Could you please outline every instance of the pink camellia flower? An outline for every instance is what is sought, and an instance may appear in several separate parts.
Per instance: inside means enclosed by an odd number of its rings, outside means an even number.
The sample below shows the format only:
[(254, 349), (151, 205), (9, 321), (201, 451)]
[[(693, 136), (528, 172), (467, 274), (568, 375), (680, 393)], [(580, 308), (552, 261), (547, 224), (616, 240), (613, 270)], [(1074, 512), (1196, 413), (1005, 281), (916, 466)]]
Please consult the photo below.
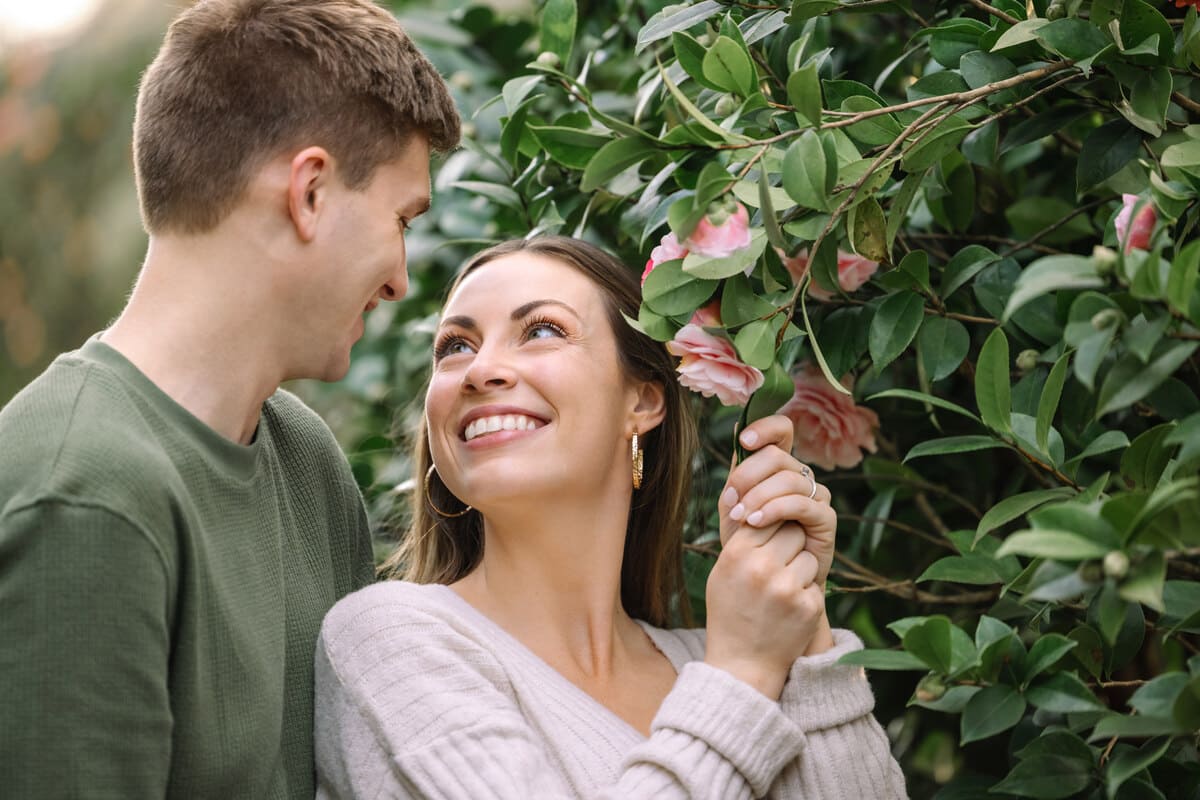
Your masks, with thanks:
[[(793, 453), (797, 458), (826, 470), (854, 467), (862, 461), (864, 452), (876, 452), (875, 432), (879, 426), (878, 416), (869, 408), (855, 405), (851, 396), (840, 393), (830, 386), (819, 369), (809, 362), (797, 366), (792, 375), (795, 386), (794, 396), (778, 412), (791, 418), (795, 426)], [(848, 390), (853, 385), (849, 375), (841, 380)]]
[(1145, 202), (1134, 218), (1134, 209), (1139, 199), (1138, 195), (1130, 194), (1122, 194), (1123, 204), (1114, 221), (1114, 225), (1119, 243), (1124, 243), (1124, 252), (1128, 255), (1134, 248), (1144, 250), (1149, 248), (1151, 235), (1156, 221), (1156, 213), (1152, 202)]
[(717, 327), (721, 326), (720, 311), (720, 300), (715, 300), (712, 302), (696, 310), (690, 320), (691, 324), (703, 327)]
[[(867, 282), (877, 271), (879, 264), (859, 255), (839, 250), (837, 252), (838, 277), (840, 288), (847, 293), (855, 291)], [(809, 268), (808, 249), (803, 249), (790, 259), (780, 252), (783, 264), (797, 284)], [(833, 299), (833, 294), (822, 288), (814, 279), (809, 285), (808, 293), (817, 299), (827, 301)]]
[(690, 323), (679, 330), (672, 341), (667, 343), (667, 350), (682, 359), (678, 369), (680, 384), (707, 397), (716, 395), (721, 403), (728, 406), (744, 405), (765, 380), (761, 371), (742, 362), (731, 342), (708, 333), (700, 326), (719, 324), (712, 306), (697, 312)]
[(661, 237), (660, 244), (651, 251), (651, 255), (646, 264), (641, 280), (643, 286), (647, 277), (653, 269), (663, 262), (684, 258), (688, 254), (688, 250), (678, 242), (677, 238), (672, 231)]
[(714, 258), (723, 258), (749, 246), (751, 240), (748, 211), (742, 203), (736, 202), (732, 213), (722, 211), (711, 213), (703, 217), (685, 242), (686, 247), (691, 251), (704, 256)]

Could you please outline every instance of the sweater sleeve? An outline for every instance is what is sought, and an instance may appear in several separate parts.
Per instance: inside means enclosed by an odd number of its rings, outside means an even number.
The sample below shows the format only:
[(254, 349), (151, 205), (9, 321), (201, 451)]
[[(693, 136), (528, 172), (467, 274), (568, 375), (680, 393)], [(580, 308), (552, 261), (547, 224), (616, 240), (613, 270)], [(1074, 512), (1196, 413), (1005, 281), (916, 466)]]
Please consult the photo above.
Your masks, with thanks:
[(768, 795), (783, 800), (858, 800), (866, 797), (888, 800), (907, 798), (904, 776), (890, 752), (887, 736), (872, 714), (874, 698), (862, 667), (837, 663), (844, 654), (863, 648), (861, 642), (850, 630), (834, 629), (834, 648), (818, 655), (799, 659), (793, 664), (780, 701), (784, 713), (805, 733), (807, 745), (804, 755), (786, 766)]
[[(319, 798), (382, 797), (515, 800), (578, 797), (551, 763), (541, 742), (555, 732), (534, 730), (523, 715), (502, 668), (491, 654), (445, 621), (416, 613), (336, 620), (337, 608), (323, 627), (316, 659), (316, 739)], [(804, 736), (775, 703), (727, 674), (702, 663), (686, 664), (651, 725), (651, 736), (628, 753), (613, 784), (596, 788), (590, 798), (727, 800), (763, 796), (784, 765), (795, 760), (804, 747)]]
[(0, 515), (0, 692), (0, 768), (5, 791), (16, 797), (163, 798), (168, 782), (172, 720), (168, 692), (170, 578), (161, 552), (141, 530), (124, 518), (102, 508), (56, 501), (44, 501)]

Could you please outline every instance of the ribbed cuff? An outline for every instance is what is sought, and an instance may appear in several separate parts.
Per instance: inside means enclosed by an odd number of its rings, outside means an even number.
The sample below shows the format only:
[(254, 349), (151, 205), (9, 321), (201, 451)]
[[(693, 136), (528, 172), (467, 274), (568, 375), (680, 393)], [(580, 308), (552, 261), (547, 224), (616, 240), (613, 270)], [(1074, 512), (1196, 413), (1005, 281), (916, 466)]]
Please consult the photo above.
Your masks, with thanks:
[(863, 643), (853, 632), (842, 629), (833, 629), (834, 646), (825, 652), (814, 656), (798, 658), (794, 663), (784, 687), (780, 703), (788, 717), (806, 732), (825, 729), (840, 725), (870, 713), (874, 705), (874, 697), (862, 667), (837, 663), (843, 655), (862, 649)]
[(672, 690), (664, 701), (651, 725), (651, 730), (670, 729), (687, 734), (706, 743), (735, 767), (749, 783), (754, 797), (764, 796), (785, 765), (798, 757), (805, 745), (804, 734), (784, 713), (780, 705), (723, 670), (699, 661), (684, 665)]

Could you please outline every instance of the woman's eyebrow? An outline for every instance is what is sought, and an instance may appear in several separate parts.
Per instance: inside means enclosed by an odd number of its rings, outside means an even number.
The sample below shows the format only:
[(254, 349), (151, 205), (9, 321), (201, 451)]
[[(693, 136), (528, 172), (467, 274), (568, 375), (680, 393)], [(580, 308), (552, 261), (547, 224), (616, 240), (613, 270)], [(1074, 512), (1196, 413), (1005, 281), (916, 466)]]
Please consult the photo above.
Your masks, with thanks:
[(442, 319), (438, 328), (450, 327), (451, 326), (458, 327), (473, 331), (477, 330), (478, 326), (474, 318), (463, 315), (457, 315)]
[(543, 305), (554, 305), (562, 308), (570, 313), (578, 319), (582, 319), (578, 313), (568, 304), (558, 300), (550, 299), (541, 299), (531, 301), (520, 306), (513, 311), (511, 315), (511, 320), (516, 321), (521, 319), (537, 308)]

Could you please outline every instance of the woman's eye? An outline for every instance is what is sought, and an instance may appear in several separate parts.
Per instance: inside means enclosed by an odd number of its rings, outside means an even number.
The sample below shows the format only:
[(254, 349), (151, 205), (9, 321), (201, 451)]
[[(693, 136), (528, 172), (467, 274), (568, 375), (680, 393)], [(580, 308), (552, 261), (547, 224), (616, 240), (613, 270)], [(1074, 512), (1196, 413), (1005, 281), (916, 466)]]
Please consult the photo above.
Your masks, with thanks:
[(465, 340), (459, 337), (449, 337), (438, 343), (434, 350), (434, 357), (435, 361), (440, 360), (448, 356), (471, 352), (470, 344)]
[(526, 339), (561, 338), (566, 335), (564, 329), (552, 322), (545, 320), (531, 322), (526, 328), (525, 335)]

